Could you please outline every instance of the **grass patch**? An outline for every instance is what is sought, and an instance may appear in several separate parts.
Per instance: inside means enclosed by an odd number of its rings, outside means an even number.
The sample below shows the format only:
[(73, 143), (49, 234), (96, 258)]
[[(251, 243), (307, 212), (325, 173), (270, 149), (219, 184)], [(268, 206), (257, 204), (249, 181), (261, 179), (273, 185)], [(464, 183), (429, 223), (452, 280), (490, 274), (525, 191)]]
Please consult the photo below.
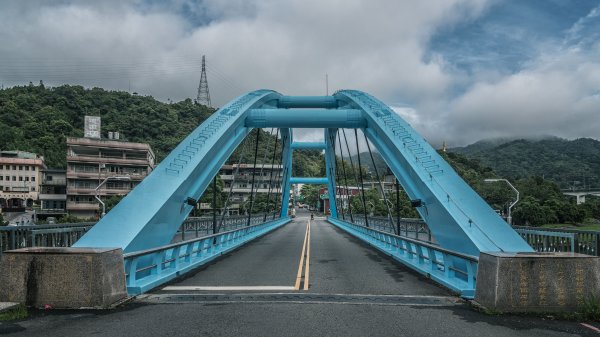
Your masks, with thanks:
[(28, 313), (27, 308), (23, 305), (21, 304), (16, 307), (7, 311), (0, 313), (0, 321), (11, 321), (24, 319), (28, 317)]
[(522, 312), (518, 313), (497, 311), (493, 309), (489, 309), (481, 306), (475, 302), (471, 301), (469, 302), (474, 310), (490, 316), (513, 316), (536, 317), (553, 320), (582, 321), (593, 321), (600, 322), (600, 297), (592, 295), (585, 299), (583, 305), (575, 312), (568, 311), (558, 312)]
[(600, 321), (600, 298), (593, 295), (585, 299), (581, 309), (583, 317), (588, 320), (596, 321)]

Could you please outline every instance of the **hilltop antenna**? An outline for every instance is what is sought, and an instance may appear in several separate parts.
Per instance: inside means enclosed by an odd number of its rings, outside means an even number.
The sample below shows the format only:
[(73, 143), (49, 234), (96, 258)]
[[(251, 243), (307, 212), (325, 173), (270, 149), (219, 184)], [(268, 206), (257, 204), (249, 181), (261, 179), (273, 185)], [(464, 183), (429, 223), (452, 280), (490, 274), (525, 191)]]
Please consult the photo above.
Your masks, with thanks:
[(202, 62), (201, 75), (197, 94), (196, 103), (204, 105), (208, 107), (212, 107), (211, 104), (209, 90), (206, 73), (205, 58), (204, 54), (202, 57)]

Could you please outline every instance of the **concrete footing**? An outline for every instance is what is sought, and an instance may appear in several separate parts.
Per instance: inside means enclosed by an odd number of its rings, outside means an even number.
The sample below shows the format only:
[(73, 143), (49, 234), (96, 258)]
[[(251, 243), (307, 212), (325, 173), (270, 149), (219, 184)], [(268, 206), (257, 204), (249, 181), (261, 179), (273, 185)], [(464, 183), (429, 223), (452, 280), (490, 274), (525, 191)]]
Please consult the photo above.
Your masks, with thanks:
[(123, 299), (127, 296), (125, 279), (123, 253), (120, 248), (97, 249), (89, 248), (25, 248), (3, 252), (0, 262), (0, 301), (16, 302), (36, 307), (69, 308), (107, 308), (112, 304)]
[(486, 308), (500, 312), (565, 312), (579, 309), (593, 296), (598, 299), (600, 295), (600, 257), (591, 256), (573, 253), (513, 253), (487, 252), (481, 254), (479, 260), (475, 301)]

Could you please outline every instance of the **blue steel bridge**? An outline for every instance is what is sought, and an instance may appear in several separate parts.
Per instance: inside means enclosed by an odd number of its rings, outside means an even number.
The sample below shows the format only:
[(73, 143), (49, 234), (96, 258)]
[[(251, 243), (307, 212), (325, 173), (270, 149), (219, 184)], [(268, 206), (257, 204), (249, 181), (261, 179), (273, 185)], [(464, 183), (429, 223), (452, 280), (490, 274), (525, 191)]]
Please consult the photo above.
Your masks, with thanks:
[[(115, 310), (99, 312), (47, 311), (34, 313), (34, 318), (16, 323), (0, 323), (0, 333), (21, 336), (148, 336), (149, 331), (156, 335), (249, 336), (483, 336), (590, 336), (600, 331), (598, 325), (518, 316), (488, 316), (471, 309), (464, 300), (481, 298), (501, 308), (576, 308), (582, 305), (584, 291), (598, 289), (597, 257), (583, 257), (571, 263), (572, 255), (563, 255), (553, 260), (532, 254), (532, 248), (479, 197), (414, 129), (383, 103), (362, 91), (342, 90), (331, 96), (306, 97), (286, 96), (270, 90), (258, 90), (241, 96), (219, 109), (175, 148), (161, 164), (74, 245), (73, 254), (92, 248), (122, 248), (124, 255), (116, 254), (111, 276), (86, 274), (72, 284), (85, 294), (90, 278), (109, 279), (122, 296), (125, 286), (134, 303)], [(268, 214), (252, 214), (255, 200), (251, 192), (248, 216), (230, 217), (215, 214), (213, 219), (191, 220), (187, 217), (210, 185), (216, 183), (215, 176), (226, 160), (242, 162), (231, 155), (246, 137), (257, 137), (252, 141), (255, 164), (261, 133), (250, 134), (255, 128), (270, 128), (274, 138), (270, 161), (282, 165), (283, 173), (267, 194)], [(394, 205), (383, 191), (382, 197), (390, 208), (388, 217), (375, 219), (342, 206), (348, 199), (348, 178), (358, 182), (363, 179), (360, 156), (355, 163), (349, 153), (360, 152), (359, 135), (365, 137), (368, 152), (376, 148), (422, 218), (434, 242), (407, 235), (409, 226), (423, 226), (392, 217)], [(308, 211), (300, 210), (295, 218), (289, 218), (290, 188), (294, 183), (327, 184), (332, 215), (311, 220)], [(325, 177), (293, 177), (294, 151), (303, 149), (324, 150), (326, 171)], [(322, 128), (324, 141), (311, 143), (294, 141), (293, 128)], [(41, 289), (36, 282), (27, 282), (29, 294)], [(358, 196), (366, 210), (364, 190)], [(198, 236), (199, 225), (208, 236)], [(56, 298), (51, 290), (45, 298)], [(5, 252), (3, 258), (16, 253)]]
[[(149, 291), (252, 240), (292, 222), (288, 215), (290, 184), (327, 184), (331, 203), (330, 215), (325, 221), (332, 226), (371, 246), (465, 298), (473, 298), (476, 289), (477, 261), (480, 252), (531, 252), (532, 248), (482, 200), (414, 129), (387, 106), (369, 94), (354, 90), (341, 90), (330, 96), (286, 96), (272, 90), (257, 90), (237, 98), (221, 108), (180, 143), (151, 174), (73, 246), (78, 247), (120, 247), (124, 250), (128, 293), (135, 295)], [(273, 128), (281, 146), (272, 153), (283, 166), (280, 197), (273, 197), (281, 213), (264, 217), (235, 230), (215, 234), (209, 237), (172, 244), (171, 240), (225, 162), (254, 128)], [(390, 231), (381, 231), (370, 226), (367, 218), (340, 208), (336, 187), (347, 186), (347, 175), (351, 174), (362, 181), (362, 172), (354, 167), (363, 164), (351, 162), (351, 172), (341, 172), (339, 157), (350, 157), (347, 130), (358, 139), (359, 130), (368, 141), (369, 153), (372, 144), (382, 156), (435, 238), (436, 245), (400, 236), (393, 219), (389, 218)], [(324, 149), (326, 165), (326, 177), (292, 177), (294, 151), (301, 149)], [(324, 142), (295, 142), (293, 128), (323, 128)], [(305, 289), (309, 289), (310, 264), (301, 265), (297, 277)], [(306, 226), (304, 241), (301, 230), (299, 241), (310, 242), (310, 226)], [(310, 247), (305, 242), (303, 260)]]

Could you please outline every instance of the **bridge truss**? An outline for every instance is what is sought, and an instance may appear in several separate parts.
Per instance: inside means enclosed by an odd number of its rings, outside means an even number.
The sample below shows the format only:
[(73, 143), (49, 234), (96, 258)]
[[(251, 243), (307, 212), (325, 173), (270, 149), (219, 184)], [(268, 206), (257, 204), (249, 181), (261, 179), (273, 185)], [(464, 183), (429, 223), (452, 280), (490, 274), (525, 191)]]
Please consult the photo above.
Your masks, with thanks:
[[(280, 219), (287, 219), (291, 183), (327, 184), (330, 201), (336, 200), (340, 171), (346, 169), (339, 162), (336, 146), (342, 157), (344, 144), (349, 157), (350, 152), (345, 135), (345, 129), (360, 130), (381, 155), (429, 228), (443, 252), (451, 251), (467, 256), (479, 256), (479, 252), (531, 252), (531, 248), (476, 192), (472, 190), (429, 144), (406, 122), (390, 108), (369, 94), (354, 90), (341, 90), (330, 96), (285, 96), (270, 90), (258, 90), (241, 96), (222, 107), (184, 139), (148, 176), (82, 238), (76, 243), (76, 247), (120, 247), (129, 254), (167, 245), (193, 208), (192, 200), (197, 201), (213, 180), (219, 169), (254, 128), (276, 128), (281, 137), (283, 174)], [(326, 177), (292, 177), (293, 152), (299, 149), (315, 149), (325, 151)], [(307, 143), (294, 141), (292, 128), (323, 128), (324, 142)], [(330, 202), (330, 221), (339, 225), (347, 220), (342, 210), (338, 210), (337, 202)], [(473, 267), (468, 263), (457, 262), (455, 268), (465, 270)], [(342, 143), (342, 133), (346, 144)], [(429, 255), (430, 262), (435, 258)]]

